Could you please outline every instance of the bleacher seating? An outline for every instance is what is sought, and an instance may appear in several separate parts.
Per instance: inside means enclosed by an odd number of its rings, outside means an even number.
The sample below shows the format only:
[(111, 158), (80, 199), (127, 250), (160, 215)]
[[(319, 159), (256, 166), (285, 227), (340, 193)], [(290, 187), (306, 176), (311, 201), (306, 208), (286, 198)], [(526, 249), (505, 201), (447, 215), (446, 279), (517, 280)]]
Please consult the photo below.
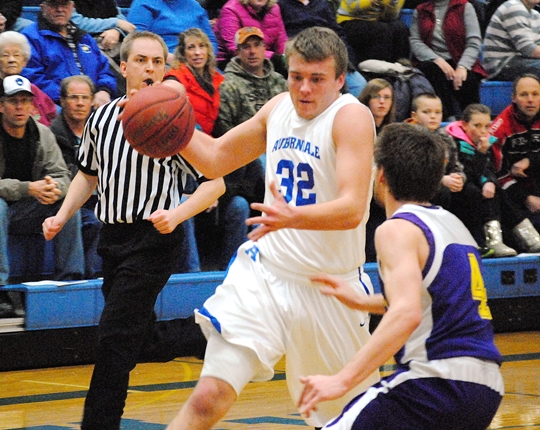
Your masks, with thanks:
[[(24, 294), (27, 314), (25, 326), (25, 330), (37, 330), (82, 327), (97, 325), (104, 304), (101, 289), (102, 279), (95, 279), (58, 286), (53, 282), (47, 282), (9, 285), (3, 288), (8, 291), (19, 291)], [(483, 273), (488, 299), (505, 299), (540, 296), (539, 272), (540, 268), (540, 257), (531, 255), (511, 258), (490, 259), (483, 261)], [(191, 316), (194, 309), (201, 306), (223, 279), (225, 272), (202, 272), (194, 274), (176, 274), (172, 276), (158, 298), (155, 309), (158, 320), (167, 320)], [(376, 263), (366, 263), (365, 270), (372, 280), (376, 292), (380, 292), (380, 286)]]
[(512, 82), (496, 81), (492, 81), (482, 80), (480, 87), (480, 102), (491, 108), (493, 118), (498, 115), (511, 103), (512, 95)]

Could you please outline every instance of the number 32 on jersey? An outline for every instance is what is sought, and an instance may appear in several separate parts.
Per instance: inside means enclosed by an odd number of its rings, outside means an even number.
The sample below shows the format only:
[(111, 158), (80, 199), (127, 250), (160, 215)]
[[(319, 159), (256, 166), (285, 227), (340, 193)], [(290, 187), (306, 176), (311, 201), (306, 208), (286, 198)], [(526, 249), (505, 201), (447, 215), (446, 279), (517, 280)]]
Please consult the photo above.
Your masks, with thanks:
[(306, 163), (299, 163), (296, 166), (292, 160), (283, 159), (278, 162), (276, 172), (277, 176), (282, 178), (280, 184), (282, 192), (285, 191), (284, 198), (288, 203), (294, 200), (295, 206), (302, 206), (316, 203), (316, 193), (312, 192), (314, 188), (314, 176), (312, 167)]

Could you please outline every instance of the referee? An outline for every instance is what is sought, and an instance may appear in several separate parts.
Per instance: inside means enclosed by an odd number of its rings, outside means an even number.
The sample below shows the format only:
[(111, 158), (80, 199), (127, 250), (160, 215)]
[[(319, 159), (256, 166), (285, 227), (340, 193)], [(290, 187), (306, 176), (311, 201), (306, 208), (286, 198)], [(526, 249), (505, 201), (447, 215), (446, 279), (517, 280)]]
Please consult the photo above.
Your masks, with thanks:
[[(184, 181), (188, 174), (198, 178), (198, 173), (178, 155), (161, 159), (151, 158), (140, 154), (131, 147), (124, 137), (122, 125), (118, 118), (121, 109), (117, 104), (123, 97), (97, 109), (87, 122), (79, 151), (79, 171), (73, 180), (63, 204), (56, 216), (46, 219), (43, 228), (46, 239), (50, 240), (90, 196), (97, 186), (98, 202), (96, 206), (96, 216), (103, 224), (98, 249), (103, 261), (103, 292), (105, 304), (98, 328), (99, 344), (95, 367), (85, 403), (82, 429), (118, 430), (126, 399), (130, 372), (142, 356), (148, 356), (148, 350), (157, 348), (152, 342), (155, 330), (153, 311), (157, 297), (173, 271), (183, 244), (183, 229), (176, 226), (214, 203), (225, 190), (222, 178), (201, 183), (196, 192), (184, 203), (180, 205)], [(168, 51), (161, 37), (149, 32), (134, 32), (126, 37), (121, 48), (121, 71), (126, 79), (127, 93), (163, 79)], [(163, 332), (179, 337), (178, 328)], [(174, 340), (168, 339), (168, 346), (174, 346)], [(167, 345), (167, 340), (162, 337), (161, 342)]]

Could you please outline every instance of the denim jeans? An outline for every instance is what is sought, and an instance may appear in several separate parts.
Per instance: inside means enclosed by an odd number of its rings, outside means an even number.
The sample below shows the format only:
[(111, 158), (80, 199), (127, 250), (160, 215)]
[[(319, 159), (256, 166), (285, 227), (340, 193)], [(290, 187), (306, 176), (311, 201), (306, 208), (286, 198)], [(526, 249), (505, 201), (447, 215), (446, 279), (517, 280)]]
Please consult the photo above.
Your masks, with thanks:
[[(175, 271), (178, 273), (187, 273), (200, 272), (201, 268), (198, 247), (195, 234), (195, 223), (194, 218), (190, 218), (181, 224), (184, 230), (184, 236), (182, 250)], [(183, 203), (187, 200), (187, 196), (182, 196), (181, 203)]]
[(219, 264), (222, 271), (227, 268), (229, 261), (241, 244), (247, 241), (248, 228), (245, 222), (250, 214), (250, 209), (248, 201), (240, 196), (234, 196), (231, 200), (224, 204), (220, 203), (220, 223), (223, 229), (223, 249)]
[(527, 73), (531, 73), (540, 76), (540, 59), (528, 58), (524, 58), (520, 56), (516, 56), (512, 58), (498, 74), (489, 80), (502, 81), (513, 81), (519, 76)]
[[(43, 205), (32, 197), (19, 200), (9, 205), (5, 200), (0, 199), (0, 284), (4, 285), (8, 282), (9, 274), (8, 241), (8, 234), (23, 235), (42, 234), (42, 224), (45, 218), (55, 215), (62, 204), (62, 199), (50, 205)], [(55, 278), (59, 280), (84, 279), (84, 257), (81, 228), (81, 217), (78, 211), (65, 225), (54, 239), (55, 257)]]
[(100, 257), (97, 252), (97, 247), (99, 239), (99, 235), (102, 225), (102, 224), (96, 217), (94, 211), (83, 206), (80, 210), (82, 226), (82, 235), (85, 263), (85, 278), (90, 279), (96, 278), (101, 271), (102, 262)]

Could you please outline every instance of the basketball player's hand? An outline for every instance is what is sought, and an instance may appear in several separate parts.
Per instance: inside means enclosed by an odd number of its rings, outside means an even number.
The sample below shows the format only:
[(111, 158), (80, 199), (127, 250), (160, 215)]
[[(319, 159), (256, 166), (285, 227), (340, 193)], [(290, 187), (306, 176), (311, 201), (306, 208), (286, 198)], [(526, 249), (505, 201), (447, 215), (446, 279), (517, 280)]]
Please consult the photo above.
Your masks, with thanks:
[(174, 212), (167, 210), (158, 210), (153, 212), (148, 219), (161, 234), (168, 234), (173, 232), (179, 223), (178, 219), (174, 217)]
[(344, 280), (338, 277), (323, 273), (310, 276), (311, 281), (323, 284), (320, 290), (322, 294), (336, 297), (341, 302), (347, 306), (354, 309), (362, 309), (363, 301), (363, 297), (356, 291)]
[(52, 217), (46, 218), (42, 224), (44, 238), (48, 241), (52, 240), (60, 231), (63, 226), (63, 224), (56, 215)]
[(272, 205), (270, 206), (260, 203), (251, 203), (251, 209), (266, 213), (266, 216), (253, 217), (246, 220), (247, 226), (260, 225), (248, 234), (248, 239), (255, 241), (259, 239), (268, 233), (283, 228), (290, 227), (293, 214), (293, 210), (287, 203), (285, 199), (277, 189), (275, 184), (273, 181), (270, 185), (270, 190), (274, 198)]
[[(163, 82), (153, 82), (152, 83), (150, 79), (149, 85), (162, 85), (170, 87), (175, 89), (182, 93), (185, 93), (186, 89), (180, 82), (173, 79), (169, 79)], [(117, 105), (121, 110), (117, 118), (118, 121), (121, 121), (123, 116), (123, 110), (129, 101), (129, 99), (133, 97), (138, 91), (138, 89), (131, 89), (127, 97), (119, 101)]]
[(317, 411), (316, 405), (321, 402), (341, 398), (348, 390), (347, 386), (343, 383), (337, 375), (330, 376), (318, 375), (304, 377), (300, 376), (300, 382), (304, 384), (304, 388), (299, 400), (298, 405), (300, 413), (304, 416), (309, 417), (312, 411)]

